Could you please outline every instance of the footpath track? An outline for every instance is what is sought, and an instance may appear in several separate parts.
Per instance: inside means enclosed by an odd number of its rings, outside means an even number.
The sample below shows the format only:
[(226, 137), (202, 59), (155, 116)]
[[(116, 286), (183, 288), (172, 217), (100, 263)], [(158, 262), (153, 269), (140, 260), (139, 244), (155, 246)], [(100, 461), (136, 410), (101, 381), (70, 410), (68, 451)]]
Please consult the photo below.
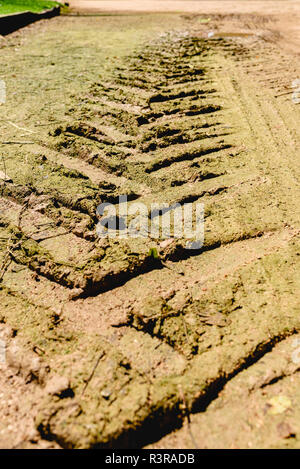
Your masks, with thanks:
[[(47, 25), (42, 22), (8, 38), (2, 45), (0, 58), (7, 89), (7, 102), (0, 107), (2, 172), (1, 177), (0, 329), (6, 345), (6, 362), (3, 366), (1, 404), (5, 410), (0, 437), (2, 446), (85, 448), (99, 447), (134, 448), (149, 445), (163, 437), (154, 447), (298, 447), (300, 435), (299, 373), (294, 351), (300, 327), (299, 316), (299, 116), (297, 88), (292, 84), (300, 72), (292, 56), (283, 53), (256, 34), (208, 37), (198, 17), (170, 15), (93, 18), (57, 18)], [(108, 203), (117, 206), (120, 196), (127, 196), (130, 213), (140, 204), (147, 208), (147, 217), (161, 224), (169, 214), (164, 205), (204, 203), (204, 244), (200, 249), (186, 250), (186, 239), (160, 233), (160, 237), (98, 238), (96, 227), (99, 221), (98, 205)], [(122, 218), (115, 217), (117, 235), (122, 232)], [(8, 406), (6, 393), (13, 393)], [(15, 423), (5, 431), (14, 415)], [(217, 430), (222, 421), (224, 431)]]

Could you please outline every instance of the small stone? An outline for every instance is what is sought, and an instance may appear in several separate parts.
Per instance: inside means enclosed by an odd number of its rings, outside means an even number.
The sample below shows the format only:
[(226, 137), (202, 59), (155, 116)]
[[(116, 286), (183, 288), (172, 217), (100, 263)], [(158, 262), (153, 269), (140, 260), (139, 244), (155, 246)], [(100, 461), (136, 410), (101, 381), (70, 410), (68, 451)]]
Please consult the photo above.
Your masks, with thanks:
[(48, 381), (45, 390), (47, 394), (60, 396), (63, 392), (68, 390), (70, 387), (70, 382), (68, 378), (63, 376), (55, 375)]
[(6, 182), (13, 182), (11, 178), (5, 173), (2, 171), (0, 171), (0, 179)]
[(163, 249), (167, 247), (172, 244), (174, 240), (173, 238), (168, 238), (170, 239), (167, 239), (163, 241), (160, 243), (160, 247)]
[(83, 292), (83, 289), (79, 288), (74, 288), (74, 290), (73, 288), (69, 294), (69, 300), (77, 299)]
[(110, 399), (109, 398), (111, 394), (111, 392), (109, 390), (105, 389), (101, 391), (101, 396), (106, 399)]
[(293, 430), (289, 424), (285, 422), (282, 422), (277, 425), (277, 427), (278, 435), (282, 438), (286, 439), (295, 437), (295, 432), (294, 434)]
[(84, 239), (86, 239), (88, 241), (93, 241), (95, 238), (95, 232), (93, 231), (88, 231), (84, 233)]

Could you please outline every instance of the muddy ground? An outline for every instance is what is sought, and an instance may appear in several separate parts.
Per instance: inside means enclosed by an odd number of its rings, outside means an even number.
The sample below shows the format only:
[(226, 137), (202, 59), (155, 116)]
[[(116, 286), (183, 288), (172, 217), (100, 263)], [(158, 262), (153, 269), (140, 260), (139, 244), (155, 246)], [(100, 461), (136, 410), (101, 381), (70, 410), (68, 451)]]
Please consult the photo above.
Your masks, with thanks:
[[(299, 271), (300, 257), (299, 222), (299, 142), (300, 92), (295, 81), (300, 78), (298, 35), (292, 45), (282, 33), (280, 12), (286, 4), (282, 18), (297, 30), (297, 2), (245, 2), (227, 2), (241, 11), (181, 11), (176, 7), (196, 2), (173, 2), (175, 11), (94, 13), (86, 10), (35, 24), (0, 40), (0, 78), (6, 82), (7, 103), (0, 105), (1, 144), (0, 303), (1, 358), (0, 395), (0, 446), (6, 448), (300, 448), (300, 362)], [(98, 204), (105, 202), (116, 204), (120, 195), (127, 195), (130, 204), (203, 203), (205, 208), (205, 240), (201, 250), (187, 250), (185, 238), (99, 239), (96, 232)], [(159, 221), (165, 215), (161, 210), (151, 214)], [(263, 3), (278, 10), (262, 10)]]

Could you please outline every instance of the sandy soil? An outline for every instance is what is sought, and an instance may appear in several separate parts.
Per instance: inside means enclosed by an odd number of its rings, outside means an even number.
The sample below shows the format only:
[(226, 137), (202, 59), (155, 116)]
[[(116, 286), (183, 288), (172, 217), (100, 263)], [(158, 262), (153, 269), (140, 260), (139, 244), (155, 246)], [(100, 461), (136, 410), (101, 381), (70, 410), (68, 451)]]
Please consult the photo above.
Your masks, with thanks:
[[(0, 107), (1, 150), (0, 183), (0, 447), (5, 448), (165, 448), (300, 448), (299, 346), (299, 245), (299, 147), (300, 91), (294, 84), (300, 77), (297, 28), (298, 2), (261, 2), (125, 2), (80, 2), (85, 14), (73, 14), (34, 24), (0, 40), (0, 68), (8, 99)], [(184, 237), (98, 239), (96, 228), (99, 218), (96, 210), (101, 201), (117, 205), (119, 195), (127, 194), (131, 210), (140, 201), (162, 222), (166, 212), (151, 208), (151, 204), (203, 203), (205, 208), (205, 238), (202, 250), (187, 251)], [(120, 13), (100, 16), (92, 12), (116, 10)]]
[[(237, 1), (239, 0), (200, 0), (196, 1), (182, 0), (146, 0), (141, 1), (137, 0), (130, 1), (122, 0), (70, 0), (70, 6), (76, 11), (94, 13), (103, 12), (107, 13), (114, 12), (175, 12), (195, 14), (239, 15), (256, 15), (266, 17), (270, 20), (267, 28), (277, 36), (276, 40), (284, 47), (290, 51), (300, 54), (300, 21), (299, 2), (294, 0), (275, 1), (271, 0), (262, 1), (258, 0), (251, 1), (245, 0)], [(254, 20), (252, 27), (256, 27)]]

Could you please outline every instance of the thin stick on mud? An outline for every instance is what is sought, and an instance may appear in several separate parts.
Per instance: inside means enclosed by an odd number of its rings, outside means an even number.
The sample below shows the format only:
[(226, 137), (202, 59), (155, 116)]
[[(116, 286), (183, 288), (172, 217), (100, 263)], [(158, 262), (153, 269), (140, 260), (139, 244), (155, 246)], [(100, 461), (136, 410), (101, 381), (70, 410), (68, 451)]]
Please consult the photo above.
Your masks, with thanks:
[(189, 336), (186, 323), (184, 319), (184, 314), (181, 315), (181, 316), (183, 324), (184, 330), (188, 344), (190, 342), (189, 337)]
[(284, 92), (276, 95), (274, 96), (275, 98), (286, 95), (291, 94), (295, 91), (292, 90), (290, 91)]
[(31, 133), (35, 133), (34, 131), (21, 127), (17, 125), (10, 121), (6, 121), (10, 124), (19, 130), (20, 130)]
[(4, 141), (0, 142), (0, 143), (4, 145), (15, 144), (21, 145), (28, 144), (33, 144), (36, 142), (28, 141)]
[[(67, 230), (69, 231), (66, 231), (62, 233), (51, 235), (41, 238), (35, 239), (36, 242), (40, 242), (46, 240), (69, 234), (73, 231), (71, 230)], [(30, 235), (31, 237), (34, 235)]]
[(92, 379), (97, 368), (101, 360), (105, 355), (105, 352), (101, 352), (101, 353), (98, 358), (96, 363), (89, 377), (86, 382), (81, 395), (82, 397), (83, 395), (86, 390), (88, 385)]
[(7, 251), (4, 257), (4, 258), (0, 271), (0, 284), (2, 281), (4, 276), (12, 262), (12, 260), (10, 257), (9, 251), (7, 247)]
[[(10, 237), (7, 242), (6, 253), (5, 253), (1, 268), (0, 269), (0, 283), (1, 283), (3, 279), (5, 274), (13, 261), (13, 254), (9, 245), (11, 241), (16, 241)], [(20, 241), (12, 246), (15, 248), (19, 248), (18, 247), (21, 243), (21, 241)]]
[(19, 230), (21, 227), (22, 219), (25, 213), (28, 208), (31, 196), (29, 196), (22, 206), (19, 213), (17, 226)]

